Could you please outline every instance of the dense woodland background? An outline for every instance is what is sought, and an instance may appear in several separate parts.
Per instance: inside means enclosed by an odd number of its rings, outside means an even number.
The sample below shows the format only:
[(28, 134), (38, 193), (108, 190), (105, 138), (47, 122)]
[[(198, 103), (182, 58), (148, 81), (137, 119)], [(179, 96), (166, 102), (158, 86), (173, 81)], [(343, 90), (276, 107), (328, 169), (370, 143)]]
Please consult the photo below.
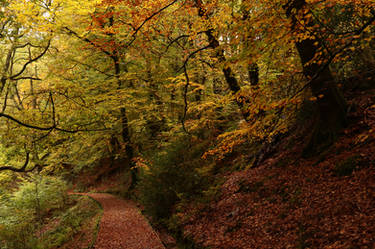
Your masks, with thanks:
[[(210, 0), (11, 0), (0, 0), (0, 248), (59, 248), (98, 215), (96, 210), (86, 199), (73, 199), (67, 195), (67, 190), (84, 191), (108, 191), (139, 201), (155, 227), (174, 236), (182, 248), (373, 248), (375, 225), (374, 208), (375, 188), (373, 171), (375, 130), (375, 2), (368, 0)], [(59, 225), (50, 225), (54, 218), (59, 217)]]

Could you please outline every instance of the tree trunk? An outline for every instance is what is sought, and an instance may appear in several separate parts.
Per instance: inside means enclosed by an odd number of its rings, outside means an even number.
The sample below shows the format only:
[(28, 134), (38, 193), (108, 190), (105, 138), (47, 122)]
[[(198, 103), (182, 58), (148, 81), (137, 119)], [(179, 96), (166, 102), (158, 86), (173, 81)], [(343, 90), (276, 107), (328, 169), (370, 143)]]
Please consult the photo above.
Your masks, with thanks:
[[(134, 151), (133, 147), (131, 143), (130, 136), (128, 120), (125, 107), (120, 108), (120, 109), (121, 129), (121, 133), (123, 141), (125, 144), (125, 148), (127, 157), (130, 163), (129, 162), (131, 177), (131, 184), (129, 188), (129, 191), (133, 190), (135, 187), (137, 183), (137, 178), (138, 170), (133, 164), (132, 159), (134, 155)], [(121, 89), (123, 86), (123, 82), (121, 79), (120, 73), (121, 73), (120, 61), (119, 57), (115, 54), (114, 53), (111, 57), (114, 63), (115, 71), (115, 75), (117, 79), (118, 89)]]
[[(218, 60), (219, 63), (223, 63), (225, 65), (222, 71), (224, 75), (226, 82), (230, 89), (233, 94), (237, 94), (241, 89), (240, 85), (233, 72), (232, 68), (224, 63), (227, 61), (223, 49), (218, 49), (220, 45), (219, 41), (214, 35), (212, 30), (204, 31), (209, 43), (209, 47), (216, 50), (216, 54), (215, 56)], [(236, 102), (240, 109), (242, 115), (245, 120), (249, 121), (250, 114), (245, 105), (249, 100), (241, 98), (236, 98)], [(201, 0), (195, 0), (195, 5), (198, 10), (198, 14), (200, 18), (207, 19), (207, 16)]]
[(248, 73), (249, 81), (252, 86), (257, 86), (259, 82), (259, 68), (257, 64), (258, 63), (250, 63), (248, 67)]
[[(128, 120), (125, 107), (120, 108), (121, 129), (121, 134), (124, 144), (125, 142), (125, 147), (127, 156), (130, 160), (133, 156), (134, 152), (132, 146), (131, 147), (130, 134), (129, 129)], [(120, 77), (121, 70), (119, 57), (116, 55), (112, 55), (112, 59), (114, 63), (115, 70), (115, 74), (117, 79), (118, 89), (120, 89), (123, 87), (123, 83)]]
[[(306, 39), (295, 43), (297, 49), (303, 66), (303, 72), (307, 79), (311, 80), (310, 87), (312, 93), (317, 99), (317, 113), (315, 114), (314, 125), (310, 140), (304, 150), (304, 155), (314, 154), (330, 146), (335, 140), (339, 131), (346, 125), (346, 103), (343, 97), (340, 93), (328, 66), (319, 65), (314, 58), (321, 47), (321, 42), (312, 34)], [(305, 32), (307, 28), (313, 28), (314, 22), (302, 15), (306, 7), (306, 0), (291, 0), (284, 7), (286, 11), (287, 17), (291, 19), (293, 32)], [(302, 21), (306, 24), (304, 28), (297, 26)]]

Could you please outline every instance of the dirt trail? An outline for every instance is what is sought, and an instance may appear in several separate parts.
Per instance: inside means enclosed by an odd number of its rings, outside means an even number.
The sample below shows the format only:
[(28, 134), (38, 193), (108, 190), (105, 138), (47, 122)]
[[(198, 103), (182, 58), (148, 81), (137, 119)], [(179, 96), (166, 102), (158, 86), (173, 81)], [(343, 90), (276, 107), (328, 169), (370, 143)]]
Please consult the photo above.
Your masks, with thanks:
[(110, 194), (98, 193), (90, 193), (85, 195), (89, 196), (98, 201), (103, 206), (103, 216), (101, 220), (98, 236), (94, 248), (97, 249), (165, 249), (158, 236), (133, 202), (120, 199)]

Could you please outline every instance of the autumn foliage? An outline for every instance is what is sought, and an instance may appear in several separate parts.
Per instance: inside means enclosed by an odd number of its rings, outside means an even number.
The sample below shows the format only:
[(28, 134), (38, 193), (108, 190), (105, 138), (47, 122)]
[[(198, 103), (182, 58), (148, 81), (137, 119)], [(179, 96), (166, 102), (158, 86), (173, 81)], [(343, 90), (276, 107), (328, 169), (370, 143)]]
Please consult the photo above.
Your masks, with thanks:
[[(118, 185), (111, 190), (124, 196), (139, 199), (152, 222), (166, 228), (182, 240), (192, 238), (198, 244), (213, 248), (373, 248), (373, 223), (372, 148), (375, 128), (373, 94), (375, 74), (375, 2), (371, 0), (275, 0), (253, 1), (231, 0), (32, 0), (0, 0), (0, 183), (0, 199), (17, 191), (20, 180), (32, 176), (60, 175), (82, 189)], [(122, 178), (111, 185), (104, 181), (118, 177)]]

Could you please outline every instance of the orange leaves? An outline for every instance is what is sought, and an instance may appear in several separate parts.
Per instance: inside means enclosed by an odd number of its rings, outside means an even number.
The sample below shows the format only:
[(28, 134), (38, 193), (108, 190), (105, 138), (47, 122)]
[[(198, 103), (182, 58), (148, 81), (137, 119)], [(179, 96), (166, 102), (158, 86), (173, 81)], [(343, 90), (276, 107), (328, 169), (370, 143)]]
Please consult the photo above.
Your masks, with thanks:
[(204, 153), (203, 157), (201, 158), (206, 159), (209, 157), (214, 156), (219, 160), (223, 159), (226, 155), (232, 152), (235, 147), (245, 142), (249, 133), (249, 130), (247, 126), (246, 128), (225, 133), (219, 136), (218, 139), (219, 143), (218, 144), (215, 148)]
[(152, 164), (149, 161), (142, 157), (136, 157), (131, 160), (135, 163), (135, 168), (142, 168), (146, 170), (148, 170), (150, 165)]

